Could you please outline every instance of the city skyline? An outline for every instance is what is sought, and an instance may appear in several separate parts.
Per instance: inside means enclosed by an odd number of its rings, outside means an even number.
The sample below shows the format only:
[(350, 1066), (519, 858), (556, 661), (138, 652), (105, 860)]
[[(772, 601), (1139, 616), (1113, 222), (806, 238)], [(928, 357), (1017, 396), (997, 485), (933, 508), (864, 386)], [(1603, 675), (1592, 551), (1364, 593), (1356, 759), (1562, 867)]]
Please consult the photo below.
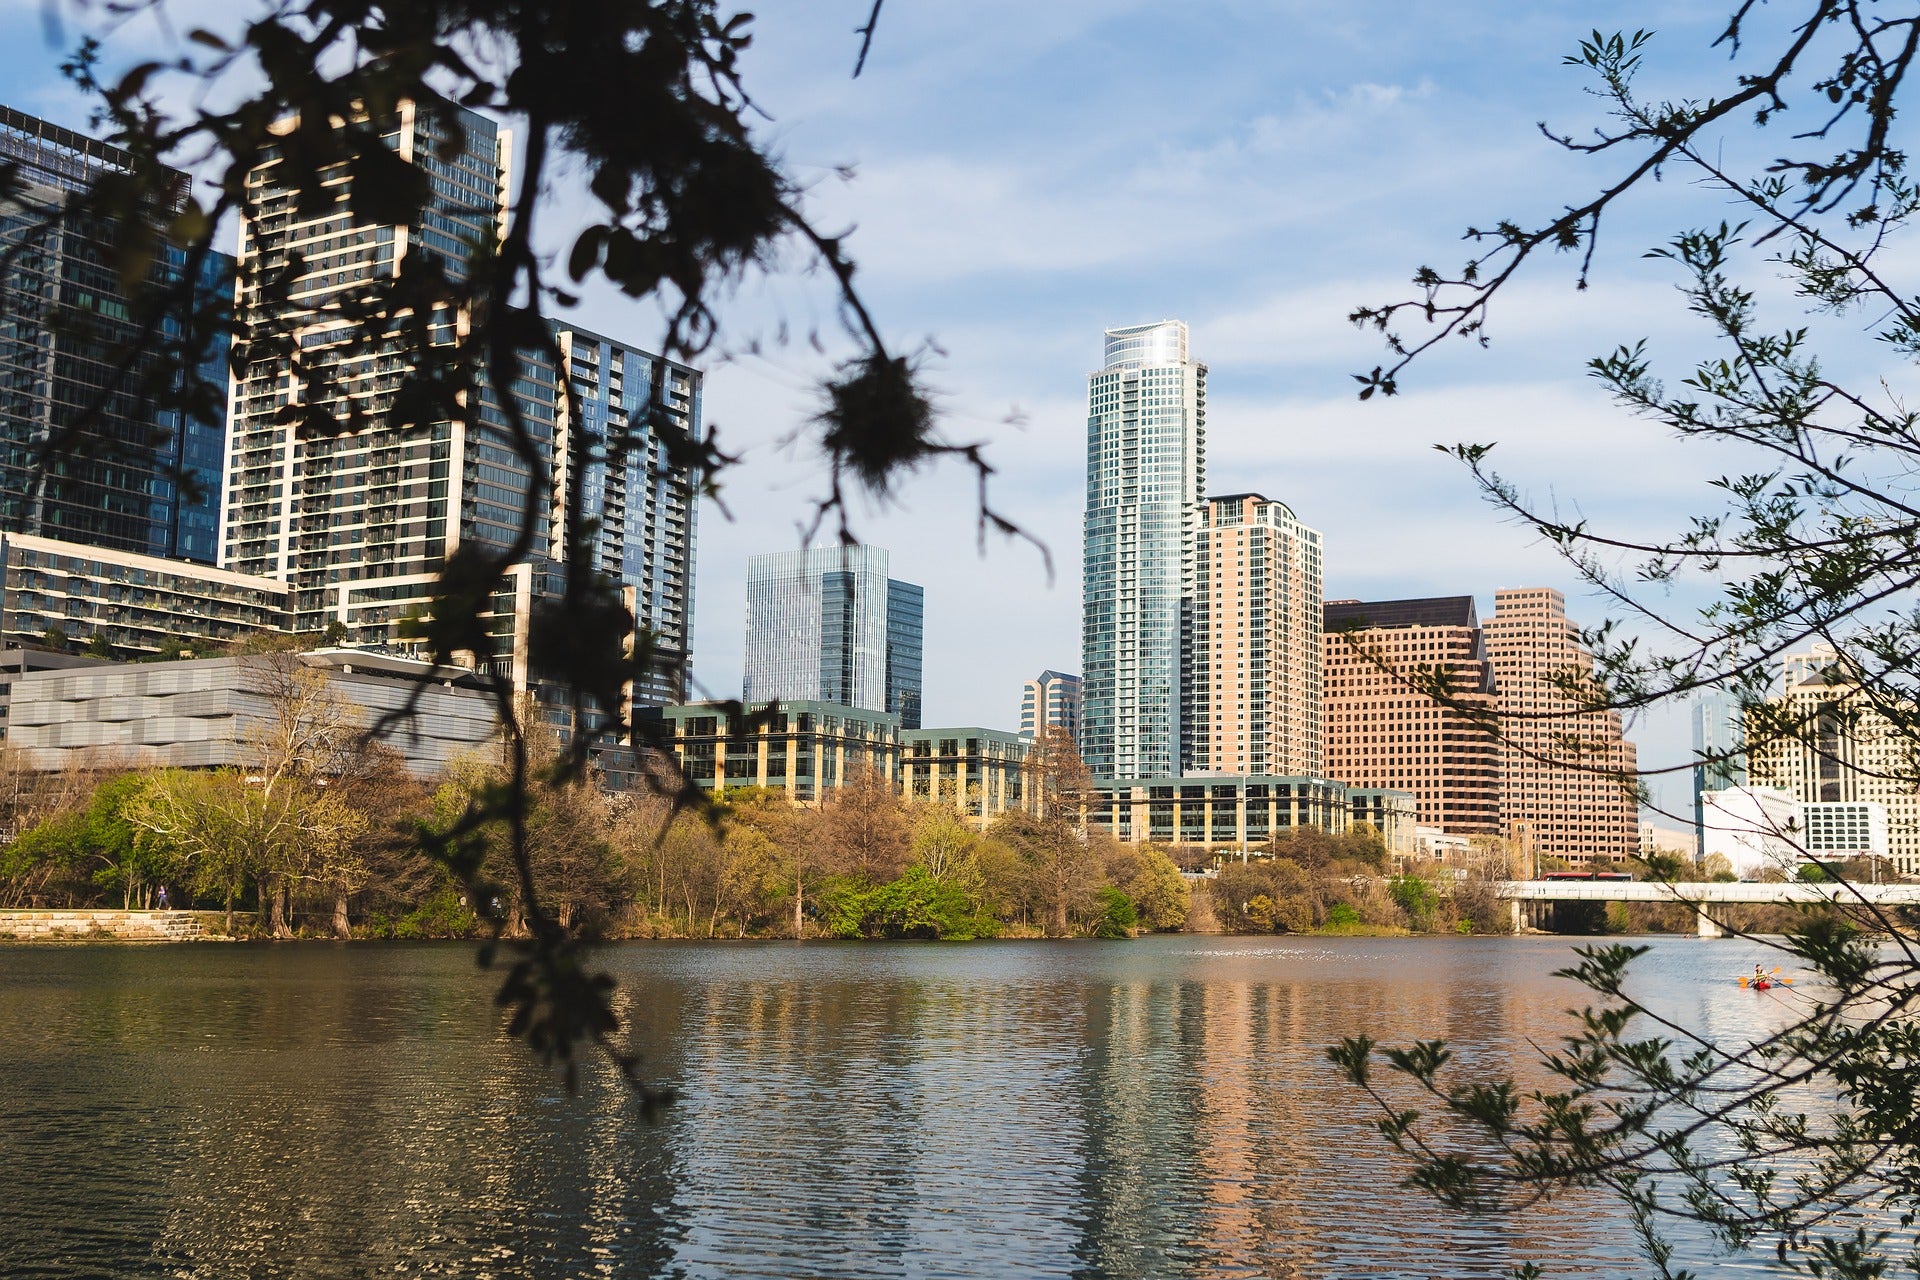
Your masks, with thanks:
[[(1215, 21), (1170, 36), (1138, 21), (1137, 6), (1062, 2), (1043, 15), (891, 9), (860, 81), (847, 80), (864, 6), (760, 5), (746, 65), (782, 150), (815, 186), (815, 210), (845, 225), (874, 314), (905, 350), (935, 338), (927, 366), (954, 438), (988, 441), (996, 503), (1051, 548), (1054, 574), (1029, 546), (990, 542), (986, 557), (953, 553), (973, 535), (973, 478), (956, 467), (931, 468), (885, 506), (854, 505), (856, 534), (906, 554), (943, 557), (943, 593), (929, 603), (929, 669), (976, 663), (980, 678), (928, 689), (932, 722), (1000, 723), (994, 690), (1077, 660), (1079, 507), (1059, 495), (1077, 491), (1088, 331), (1135, 318), (1181, 314), (1213, 367), (1213, 451), (1241, 458), (1234, 487), (1280, 493), (1329, 538), (1328, 594), (1371, 599), (1472, 592), (1486, 613), (1496, 583), (1552, 584), (1596, 612), (1565, 565), (1483, 506), (1463, 473), (1428, 445), (1497, 438), (1506, 474), (1538, 496), (1561, 489), (1592, 519), (1663, 524), (1709, 500), (1704, 478), (1728, 464), (1632, 425), (1585, 381), (1583, 361), (1617, 339), (1694, 337), (1664, 271), (1639, 259), (1652, 218), (1614, 222), (1609, 278), (1583, 294), (1551, 266), (1495, 316), (1492, 351), (1440, 351), (1392, 402), (1354, 403), (1350, 375), (1381, 361), (1378, 339), (1344, 323), (1353, 305), (1402, 293), (1414, 266), (1456, 262), (1462, 226), (1535, 207), (1541, 169), (1566, 162), (1532, 127), (1541, 118), (1578, 129), (1593, 117), (1579, 77), (1558, 64), (1594, 24), (1638, 22), (1633, 10), (1535, 11), (1480, 30), (1378, 4), (1231, 14), (1237, 38), (1267, 50), (1255, 61), (1220, 57)], [(702, 529), (694, 693), (735, 693), (747, 553), (794, 545), (823, 486), (810, 457), (778, 445), (814, 412), (812, 379), (838, 357), (828, 300), (803, 280), (750, 282), (728, 308), (705, 404), (728, 446), (748, 455)], [(86, 106), (58, 74), (39, 13), (0, 14), (0, 71), (22, 90), (15, 103), (70, 126), (84, 125)], [(1713, 13), (1664, 11), (1645, 74), (1671, 77), (1719, 34)], [(1648, 764), (1685, 762), (1688, 712), (1680, 707), (1634, 726)], [(649, 336), (611, 296), (587, 296), (578, 320), (600, 331)], [(1633, 449), (1634, 467), (1588, 467), (1597, 440)], [(1062, 55), (1084, 44), (1101, 48), (1099, 68)], [(987, 44), (1002, 16), (1022, 37)], [(827, 350), (816, 357), (801, 338), (817, 329)], [(977, 104), (965, 122), (949, 110), (956, 99)], [(978, 653), (983, 624), (999, 641)], [(1141, 116), (1140, 93), (1163, 105)]]

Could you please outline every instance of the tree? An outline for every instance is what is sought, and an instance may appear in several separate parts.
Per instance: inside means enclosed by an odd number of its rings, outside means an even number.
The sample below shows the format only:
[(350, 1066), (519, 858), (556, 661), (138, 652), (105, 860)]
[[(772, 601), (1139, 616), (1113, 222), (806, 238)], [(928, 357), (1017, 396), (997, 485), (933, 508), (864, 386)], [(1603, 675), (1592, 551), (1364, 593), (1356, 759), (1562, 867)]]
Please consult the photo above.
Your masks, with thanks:
[[(1670, 266), (1715, 347), (1671, 385), (1660, 377), (1663, 355), (1631, 340), (1588, 362), (1588, 371), (1626, 409), (1683, 437), (1733, 446), (1723, 505), (1668, 535), (1600, 529), (1537, 506), (1493, 468), (1491, 445), (1450, 447), (1494, 504), (1548, 540), (1613, 607), (1611, 618), (1583, 638), (1598, 660), (1592, 678), (1568, 676), (1561, 690), (1583, 709), (1631, 712), (1707, 688), (1733, 693), (1744, 709), (1750, 751), (1792, 741), (1831, 761), (1823, 718), (1769, 699), (1781, 655), (1829, 646), (1829, 669), (1890, 727), (1887, 749), (1867, 768), (1903, 789), (1920, 785), (1920, 525), (1910, 481), (1920, 457), (1920, 419), (1880, 376), (1850, 386), (1819, 358), (1815, 326), (1777, 319), (1755, 274), (1777, 277), (1833, 331), (1852, 317), (1873, 333), (1890, 368), (1920, 355), (1920, 298), (1898, 249), (1920, 205), (1897, 108), (1920, 44), (1920, 15), (1854, 0), (1803, 0), (1785, 9), (1738, 0), (1719, 42), (1747, 68), (1686, 99), (1646, 98), (1635, 83), (1652, 35), (1596, 32), (1567, 61), (1591, 77), (1610, 117), (1592, 134), (1547, 133), (1563, 147), (1608, 169), (1596, 188), (1537, 220), (1508, 218), (1468, 233), (1480, 248), (1458, 272), (1419, 269), (1415, 297), (1359, 308), (1352, 318), (1387, 334), (1390, 362), (1359, 376), (1361, 398), (1395, 394), (1410, 363), (1450, 335), (1479, 338), (1505, 289), (1547, 250), (1577, 254), (1581, 285), (1600, 269), (1602, 219), (1651, 190), (1712, 193), (1718, 207), (1650, 251)], [(1633, 948), (1589, 948), (1568, 972), (1597, 998), (1546, 1066), (1561, 1079), (1556, 1089), (1524, 1095), (1505, 1079), (1456, 1080), (1444, 1045), (1431, 1041), (1389, 1054), (1384, 1078), (1364, 1036), (1332, 1050), (1336, 1064), (1386, 1108), (1381, 1130), (1414, 1161), (1413, 1180), (1455, 1207), (1482, 1208), (1597, 1184), (1626, 1202), (1657, 1272), (1670, 1273), (1658, 1223), (1669, 1214), (1703, 1223), (1735, 1249), (1770, 1242), (1801, 1271), (1858, 1278), (1910, 1266), (1920, 1202), (1920, 1082), (1910, 1050), (1920, 1031), (1904, 1004), (1920, 964), (1910, 947), (1878, 948), (1844, 924), (1815, 919), (1785, 945), (1822, 980), (1795, 988), (1805, 1015), (1752, 1044), (1726, 1043), (1649, 1011), (1623, 985)], [(1400, 1084), (1463, 1130), (1453, 1143), (1409, 1106)], [(1674, 590), (1703, 592), (1711, 601), (1694, 620), (1668, 616)], [(1764, 160), (1749, 164), (1748, 126), (1764, 132)], [(1431, 329), (1409, 338), (1400, 326), (1421, 318)]]
[(892, 783), (869, 765), (854, 770), (842, 786), (833, 790), (820, 804), (812, 831), (826, 861), (838, 871), (868, 886), (894, 880), (905, 867), (911, 835), (906, 811)]
[(1084, 810), (1093, 798), (1092, 776), (1081, 757), (1070, 733), (1059, 725), (1047, 724), (1040, 727), (1023, 765), (1023, 775), (1031, 807), (1042, 819), (1066, 819), (1078, 829), (1084, 829)]
[[(506, 446), (532, 476), (509, 537), (460, 542), (439, 566), (432, 607), (413, 620), (409, 637), (437, 660), (493, 651), (486, 615), (513, 568), (541, 550), (564, 569), (564, 590), (533, 619), (527, 646), (532, 665), (564, 676), (572, 719), (626, 734), (627, 689), (653, 649), (597, 566), (578, 484), (558, 511), (539, 423), (509, 394), (530, 362), (557, 356), (547, 316), (576, 304), (583, 288), (614, 289), (664, 315), (663, 355), (696, 359), (719, 331), (714, 287), (771, 267), (796, 242), (834, 288), (849, 354), (823, 386), (811, 435), (827, 461), (829, 489), (806, 523), (850, 537), (846, 503), (858, 491), (885, 497), (906, 474), (946, 456), (974, 469), (982, 483), (979, 532), (1019, 533), (983, 496), (990, 469), (979, 445), (942, 438), (912, 355), (892, 349), (859, 293), (842, 240), (812, 224), (796, 181), (754, 137), (755, 109), (740, 78), (752, 20), (704, 0), (562, 0), (534, 6), (455, 0), (340, 6), (329, 0), (285, 0), (246, 12), (220, 11), (119, 74), (107, 69), (114, 52), (89, 37), (67, 64), (75, 81), (97, 97), (101, 138), (135, 157), (131, 171), (110, 173), (21, 233), (23, 245), (62, 220), (92, 220), (122, 228), (110, 267), (130, 288), (131, 341), (104, 362), (145, 369), (158, 409), (203, 417), (225, 399), (224, 377), (206, 375), (218, 337), (232, 338), (234, 371), (289, 377), (284, 423), (309, 437), (384, 431), (423, 440), (437, 424), (496, 410)], [(295, 304), (301, 262), (262, 255), (242, 263), (240, 286), (261, 303), (246, 330), (217, 298), (196, 307), (189, 291), (224, 224), (283, 197), (305, 216), (338, 209), (357, 223), (420, 231), (433, 215), (434, 183), (422, 162), (389, 149), (382, 132), (403, 105), (448, 116), (453, 102), (515, 120), (517, 177), (496, 242), (471, 244), (458, 271), (432, 253), (409, 254), (400, 273), (316, 314)], [(427, 849), (474, 894), (488, 887), (486, 827), (502, 823), (509, 874), (532, 931), (502, 979), (512, 1027), (574, 1081), (576, 1045), (595, 1044), (636, 1084), (634, 1060), (612, 1038), (618, 1023), (607, 985), (588, 971), (573, 934), (541, 901), (530, 849), (530, 723), (503, 686), (496, 705), (507, 747), (507, 780), (433, 834)], [(731, 458), (654, 410), (613, 432), (645, 428), (716, 494)], [(96, 436), (97, 405), (43, 444), (46, 465)], [(348, 382), (376, 362), (403, 372), (386, 398), (358, 396)], [(300, 334), (324, 322), (352, 335), (324, 361), (306, 358)], [(558, 223), (549, 195), (563, 187), (595, 202), (584, 222)], [(112, 31), (133, 11), (154, 10), (169, 33), (165, 0), (112, 6)], [(568, 747), (566, 767), (583, 772), (593, 742), (582, 733)], [(266, 155), (278, 159), (271, 193), (247, 179)], [(167, 160), (195, 167), (204, 177), (184, 192)], [(165, 244), (182, 258), (178, 272), (148, 270)], [(3, 167), (0, 188), (16, 187), (14, 167)], [(863, 28), (862, 60), (878, 9)]]

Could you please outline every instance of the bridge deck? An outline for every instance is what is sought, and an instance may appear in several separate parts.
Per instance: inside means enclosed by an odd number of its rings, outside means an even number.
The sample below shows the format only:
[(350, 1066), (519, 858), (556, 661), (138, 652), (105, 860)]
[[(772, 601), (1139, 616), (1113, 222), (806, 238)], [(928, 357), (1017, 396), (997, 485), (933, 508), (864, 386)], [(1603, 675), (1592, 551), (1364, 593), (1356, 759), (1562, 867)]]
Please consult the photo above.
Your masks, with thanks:
[(1500, 899), (1515, 901), (1614, 901), (1707, 903), (1794, 903), (1814, 904), (1835, 902), (1889, 906), (1920, 904), (1920, 884), (1881, 885), (1821, 883), (1688, 882), (1668, 883), (1641, 881), (1532, 881), (1496, 881), (1495, 892)]

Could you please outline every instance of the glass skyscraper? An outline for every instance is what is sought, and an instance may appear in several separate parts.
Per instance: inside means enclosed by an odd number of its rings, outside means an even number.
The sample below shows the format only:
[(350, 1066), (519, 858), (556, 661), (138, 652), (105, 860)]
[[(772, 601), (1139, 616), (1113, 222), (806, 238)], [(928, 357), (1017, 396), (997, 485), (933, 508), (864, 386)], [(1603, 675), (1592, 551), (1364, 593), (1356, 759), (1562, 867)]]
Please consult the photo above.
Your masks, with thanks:
[(1187, 328), (1181, 321), (1106, 330), (1104, 366), (1089, 377), (1087, 488), (1084, 530), (1082, 719), (1079, 748), (1093, 776), (1103, 778), (1168, 777), (1184, 773), (1182, 707), (1196, 577), (1195, 548), (1205, 477), (1206, 367), (1189, 358)]
[(889, 552), (872, 546), (833, 546), (756, 555), (748, 563), (744, 696), (747, 702), (821, 701), (900, 715), (902, 729), (920, 728), (924, 599), (921, 587), (888, 578)]
[[(126, 552), (215, 563), (225, 408), (190, 415), (162, 401), (181, 400), (182, 376), (164, 372), (157, 353), (133, 354), (143, 329), (136, 302), (115, 274), (116, 246), (126, 228), (63, 212), (70, 201), (105, 173), (129, 170), (135, 158), (112, 146), (0, 106), (0, 163), (16, 167), (16, 185), (0, 202), (0, 529)], [(231, 294), (234, 263), (226, 254), (208, 253), (188, 281), (186, 252), (162, 241), (150, 269), (148, 285), (169, 291), (160, 336), (170, 346), (183, 340), (188, 324), (207, 322)], [(200, 374), (216, 384), (226, 381), (228, 338), (215, 333)], [(171, 205), (150, 211), (158, 223), (183, 206), (191, 185), (185, 174), (172, 174)], [(42, 459), (48, 441), (58, 441), (58, 457)]]

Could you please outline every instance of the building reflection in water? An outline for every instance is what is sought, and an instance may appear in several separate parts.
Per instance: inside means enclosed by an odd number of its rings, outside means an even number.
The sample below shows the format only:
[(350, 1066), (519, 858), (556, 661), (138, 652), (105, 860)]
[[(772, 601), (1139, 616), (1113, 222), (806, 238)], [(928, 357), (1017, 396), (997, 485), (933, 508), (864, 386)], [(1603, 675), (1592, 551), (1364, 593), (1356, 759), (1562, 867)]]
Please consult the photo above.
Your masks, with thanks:
[[(648, 1077), (676, 1086), (684, 1099), (651, 1125), (608, 1074), (587, 1070), (577, 1099), (498, 1034), (492, 987), (464, 947), (11, 948), (0, 952), (0, 1026), (29, 1029), (0, 1043), (0, 1163), (15, 1191), (0, 1218), (0, 1271), (25, 1274), (624, 1276), (1486, 1276), (1529, 1258), (1554, 1260), (1557, 1274), (1613, 1275), (1627, 1270), (1625, 1224), (1600, 1200), (1515, 1217), (1463, 1219), (1402, 1188), (1366, 1101), (1334, 1077), (1324, 1046), (1363, 1031), (1390, 1045), (1446, 1035), (1470, 1069), (1526, 1071), (1580, 993), (1548, 973), (1572, 959), (1565, 940), (1308, 940), (1169, 937), (1122, 943), (822, 946), (646, 944), (607, 951)], [(1725, 976), (1755, 962), (1740, 943), (1662, 942), (1639, 967), (1681, 1020), (1736, 1036), (1768, 1014)]]

